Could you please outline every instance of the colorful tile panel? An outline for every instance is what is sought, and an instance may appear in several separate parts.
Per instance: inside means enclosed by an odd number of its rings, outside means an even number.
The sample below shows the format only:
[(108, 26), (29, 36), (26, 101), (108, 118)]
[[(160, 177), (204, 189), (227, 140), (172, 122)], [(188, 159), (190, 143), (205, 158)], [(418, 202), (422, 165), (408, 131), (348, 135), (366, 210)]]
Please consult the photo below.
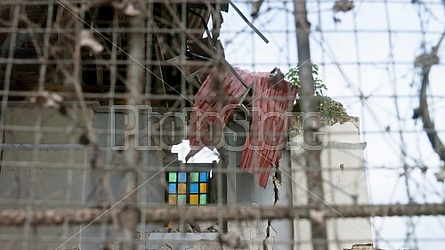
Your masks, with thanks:
[(167, 175), (168, 188), (166, 196), (167, 198), (166, 200), (168, 204), (173, 205), (183, 205), (187, 204), (194, 205), (204, 205), (209, 203), (209, 187), (210, 179), (209, 172), (201, 171), (196, 171), (192, 172), (168, 172)]

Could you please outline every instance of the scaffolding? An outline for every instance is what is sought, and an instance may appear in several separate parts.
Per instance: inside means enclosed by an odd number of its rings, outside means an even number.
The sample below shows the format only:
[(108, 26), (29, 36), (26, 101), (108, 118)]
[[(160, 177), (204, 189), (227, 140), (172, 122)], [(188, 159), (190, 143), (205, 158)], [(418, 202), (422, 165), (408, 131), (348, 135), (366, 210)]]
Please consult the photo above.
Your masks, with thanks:
[[(4, 249), (353, 249), (363, 246), (368, 249), (395, 248), (425, 249), (437, 247), (445, 241), (439, 234), (428, 237), (421, 226), (432, 218), (436, 220), (435, 230), (445, 231), (444, 178), (441, 110), (444, 90), (432, 84), (444, 74), (433, 70), (444, 68), (440, 60), (445, 32), (435, 25), (445, 23), (437, 7), (444, 4), (440, 1), (383, 2), (338, 0), (334, 2), (297, 0), (270, 1), (100, 0), (2, 0), (0, 7), (0, 161), (0, 241)], [(400, 13), (399, 6), (418, 15), (419, 27), (407, 29), (394, 20)], [(414, 57), (407, 59), (399, 54), (397, 35), (416, 35), (408, 44)], [(405, 234), (390, 233), (384, 222), (397, 217)], [(291, 82), (287, 69), (298, 65), (298, 83)], [(367, 53), (375, 34), (375, 45), (385, 41), (374, 53)], [(411, 91), (404, 91), (405, 78), (412, 73)], [(370, 14), (374, 11), (385, 14), (385, 25)], [(370, 76), (380, 77), (380, 82), (368, 87)], [(407, 107), (414, 107), (414, 114), (405, 115)], [(376, 26), (366, 24), (366, 14)], [(382, 112), (373, 112), (381, 105), (385, 106)], [(316, 86), (322, 81), (329, 90)], [(424, 127), (416, 126), (419, 117)], [(344, 107), (357, 116), (348, 115)]]

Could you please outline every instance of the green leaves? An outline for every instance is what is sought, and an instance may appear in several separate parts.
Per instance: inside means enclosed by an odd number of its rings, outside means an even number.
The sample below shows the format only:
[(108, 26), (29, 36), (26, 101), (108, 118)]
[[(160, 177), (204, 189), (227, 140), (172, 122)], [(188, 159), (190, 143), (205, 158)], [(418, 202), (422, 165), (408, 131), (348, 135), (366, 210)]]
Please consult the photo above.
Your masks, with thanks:
[[(332, 125), (336, 123), (342, 123), (350, 121), (351, 117), (347, 113), (342, 103), (331, 99), (330, 97), (324, 95), (324, 91), (327, 91), (327, 87), (319, 77), (319, 66), (313, 63), (312, 68), (313, 83), (314, 89), (314, 94), (316, 102), (317, 112), (320, 112), (320, 116), (322, 122), (325, 122), (326, 117), (328, 122)], [(300, 71), (299, 67), (293, 67), (285, 75), (292, 86), (296, 86), (300, 91), (301, 85), (299, 78)], [(298, 95), (294, 103), (293, 112), (301, 112), (300, 105), (300, 100)]]
[[(328, 90), (326, 86), (323, 82), (318, 76), (319, 74), (319, 67), (317, 64), (313, 64), (312, 67), (312, 73), (314, 81), (313, 80), (314, 92), (315, 96), (319, 96), (320, 97), (324, 96), (324, 91)], [(296, 86), (300, 91), (301, 85), (299, 78), (300, 69), (298, 66), (290, 69), (285, 75), (288, 80), (291, 84), (292, 86)]]
[(299, 89), (301, 88), (299, 77), (299, 71), (300, 71), (299, 67), (292, 67), (285, 75), (285, 77), (289, 79), (287, 80), (291, 83), (292, 87), (296, 87), (295, 86)]

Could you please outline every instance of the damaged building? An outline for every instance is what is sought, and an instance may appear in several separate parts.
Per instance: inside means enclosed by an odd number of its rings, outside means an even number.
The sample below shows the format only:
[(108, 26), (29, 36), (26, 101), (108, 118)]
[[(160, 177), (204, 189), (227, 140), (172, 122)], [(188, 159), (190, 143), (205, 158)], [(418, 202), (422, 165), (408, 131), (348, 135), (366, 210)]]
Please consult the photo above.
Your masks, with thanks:
[[(254, 207), (268, 207), (305, 206), (306, 198), (305, 176), (300, 155), (303, 151), (301, 140), (301, 117), (285, 115), (293, 110), (297, 89), (286, 81), (280, 69), (272, 67), (270, 72), (254, 72), (236, 67), (226, 60), (220, 31), (224, 12), (236, 11), (260, 40), (267, 40), (231, 1), (153, 1), (25, 0), (17, 1), (3, 0), (0, 9), (0, 51), (1, 119), (0, 208), (5, 219), (0, 226), (0, 243), (10, 249), (310, 249), (308, 219), (290, 218), (277, 220), (260, 216), (235, 219), (228, 219), (224, 209), (237, 206)], [(327, 126), (323, 138), (323, 167), (333, 170), (325, 173), (328, 204), (348, 204), (367, 203), (365, 171), (347, 172), (348, 167), (363, 168), (363, 151), (365, 144), (361, 142), (356, 118)], [(369, 219), (358, 219), (351, 225), (343, 218), (328, 219), (329, 239), (342, 239), (341, 243), (332, 243), (332, 248), (347, 247), (355, 243), (372, 241)], [(187, 207), (221, 209), (209, 215), (212, 219), (201, 221), (186, 220)], [(187, 161), (205, 147), (218, 150), (218, 160), (195, 164)], [(171, 147), (189, 139), (191, 148), (185, 160), (178, 160)], [(340, 227), (347, 228), (343, 235), (330, 235)], [(311, 216), (325, 221), (322, 213)], [(331, 131), (340, 131), (340, 137), (332, 135)], [(334, 191), (339, 188), (348, 191), (339, 194)], [(184, 216), (175, 217), (173, 210)]]

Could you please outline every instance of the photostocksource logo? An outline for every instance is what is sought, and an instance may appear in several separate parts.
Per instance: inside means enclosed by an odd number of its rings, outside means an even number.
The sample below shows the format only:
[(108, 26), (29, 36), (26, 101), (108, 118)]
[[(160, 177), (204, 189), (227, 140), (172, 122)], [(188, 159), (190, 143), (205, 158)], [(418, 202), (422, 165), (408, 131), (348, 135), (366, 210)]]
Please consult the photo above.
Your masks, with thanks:
[[(127, 105), (114, 105), (110, 109), (111, 149), (116, 150), (125, 150), (132, 146), (138, 150), (154, 150), (169, 149), (173, 146), (189, 139), (193, 142), (192, 149), (199, 149), (203, 146), (209, 146), (217, 148), (224, 147), (230, 151), (241, 151), (248, 147), (253, 150), (260, 150), (267, 149), (274, 150), (303, 148), (311, 150), (321, 149), (327, 144), (326, 127), (322, 126), (317, 132), (317, 123), (327, 120), (321, 119), (318, 112), (307, 113), (297, 112), (263, 112), (257, 108), (252, 108), (249, 115), (240, 109), (235, 109), (231, 106), (227, 106), (219, 112), (206, 112), (197, 108), (185, 108), (180, 112), (170, 112), (162, 113), (154, 111), (152, 107), (148, 105), (131, 106)], [(289, 146), (289, 137), (288, 130), (297, 130), (301, 132), (303, 127), (314, 128), (309, 136), (299, 136), (293, 139), (291, 148)], [(245, 143), (249, 136), (249, 144)], [(286, 130), (286, 123), (290, 124)], [(227, 122), (226, 126), (222, 125)]]

